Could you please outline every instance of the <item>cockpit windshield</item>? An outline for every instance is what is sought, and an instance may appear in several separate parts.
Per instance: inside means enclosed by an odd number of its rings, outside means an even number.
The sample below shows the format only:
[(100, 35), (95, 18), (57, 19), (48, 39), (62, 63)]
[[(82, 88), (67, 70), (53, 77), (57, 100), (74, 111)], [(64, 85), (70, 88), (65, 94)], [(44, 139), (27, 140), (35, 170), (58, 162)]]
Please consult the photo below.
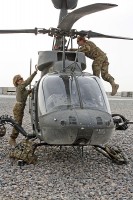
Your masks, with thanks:
[(54, 76), (49, 76), (44, 79), (43, 82), (43, 88), (45, 101), (46, 107), (47, 112), (58, 108), (61, 107), (67, 109), (65, 108), (69, 108), (72, 106), (76, 106), (80, 107), (79, 99), (77, 90), (74, 79), (73, 81), (71, 77), (72, 76), (60, 76), (52, 75)]
[[(52, 74), (54, 75), (46, 76), (41, 80), (39, 88), (39, 92), (38, 95), (44, 96), (38, 99), (40, 99), (39, 105), (44, 107), (44, 102), (45, 104), (45, 108), (43, 108), (44, 112), (50, 112), (62, 108), (60, 109), (74, 108), (78, 108), (78, 107), (83, 109), (90, 108), (102, 110), (107, 111), (107, 110), (102, 92), (100, 87), (98, 83), (94, 77), (86, 76), (78, 76), (75, 78), (72, 76), (64, 75), (60, 75)], [(42, 107), (41, 110), (42, 112)]]
[(84, 108), (95, 108), (100, 110), (104, 110), (105, 112), (106, 108), (105, 103), (102, 92), (101, 93), (101, 89), (99, 85), (94, 77), (84, 76), (79, 76), (81, 77), (77, 77), (78, 82), (80, 90), (82, 102)]

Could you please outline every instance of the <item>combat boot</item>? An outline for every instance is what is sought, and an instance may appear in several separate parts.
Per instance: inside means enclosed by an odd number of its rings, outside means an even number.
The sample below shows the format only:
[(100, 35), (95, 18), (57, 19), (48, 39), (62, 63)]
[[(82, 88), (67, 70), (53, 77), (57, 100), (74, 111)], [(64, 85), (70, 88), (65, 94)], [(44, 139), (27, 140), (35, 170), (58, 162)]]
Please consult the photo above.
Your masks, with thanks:
[(15, 147), (16, 145), (16, 139), (14, 139), (10, 137), (9, 143), (10, 145)]
[(110, 84), (112, 85), (112, 89), (111, 96), (114, 96), (116, 94), (119, 87), (119, 85), (114, 83)]

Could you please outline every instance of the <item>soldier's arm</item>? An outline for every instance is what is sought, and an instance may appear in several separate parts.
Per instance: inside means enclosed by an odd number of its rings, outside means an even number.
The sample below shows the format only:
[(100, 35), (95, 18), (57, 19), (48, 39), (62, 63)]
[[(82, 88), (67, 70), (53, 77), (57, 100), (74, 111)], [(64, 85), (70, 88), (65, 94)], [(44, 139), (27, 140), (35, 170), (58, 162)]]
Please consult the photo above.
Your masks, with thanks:
[(24, 88), (30, 84), (37, 73), (37, 70), (33, 72), (30, 77), (25, 80), (21, 85), (21, 89)]
[(89, 45), (85, 45), (81, 47), (80, 46), (79, 51), (86, 53), (90, 51), (90, 46)]

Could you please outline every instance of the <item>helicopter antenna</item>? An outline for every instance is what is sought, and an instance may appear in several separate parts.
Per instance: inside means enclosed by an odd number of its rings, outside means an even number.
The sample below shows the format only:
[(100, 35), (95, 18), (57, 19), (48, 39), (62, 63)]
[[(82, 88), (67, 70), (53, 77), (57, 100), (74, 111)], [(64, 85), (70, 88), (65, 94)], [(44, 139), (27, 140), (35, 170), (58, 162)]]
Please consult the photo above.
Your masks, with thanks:
[(66, 51), (67, 50), (70, 42), (70, 37), (69, 39), (66, 47)]
[[(30, 74), (31, 76), (32, 66), (32, 59), (30, 57)], [(29, 89), (31, 89), (31, 84), (30, 82)]]
[(63, 36), (63, 72), (65, 72), (65, 36)]
[(71, 36), (71, 49), (73, 49), (73, 38)]
[[(31, 76), (32, 66), (32, 59), (30, 57), (30, 74)], [(31, 101), (30, 103), (30, 97), (29, 99), (29, 113), (31, 113), (31, 109), (30, 105)], [(29, 89), (30, 91), (31, 89), (31, 84), (30, 82)]]

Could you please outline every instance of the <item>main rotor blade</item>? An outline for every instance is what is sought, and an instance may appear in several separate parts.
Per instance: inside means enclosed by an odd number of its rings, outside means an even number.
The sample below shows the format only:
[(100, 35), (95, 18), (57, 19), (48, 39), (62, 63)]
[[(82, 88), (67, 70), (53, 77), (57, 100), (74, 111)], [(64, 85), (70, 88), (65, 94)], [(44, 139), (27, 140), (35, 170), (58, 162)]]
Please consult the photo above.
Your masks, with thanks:
[(118, 36), (106, 35), (99, 33), (91, 31), (82, 31), (78, 32), (79, 35), (88, 37), (89, 38), (107, 38), (118, 39), (133, 40), (133, 38), (125, 37)]
[(0, 34), (5, 34), (18, 33), (32, 33), (37, 34), (37, 28), (33, 29), (20, 29), (16, 30), (18, 29), (14, 30), (0, 30)]
[(86, 15), (94, 13), (100, 11), (111, 8), (118, 6), (115, 4), (101, 3), (97, 3), (95, 4), (89, 5), (75, 10), (72, 12), (66, 15), (58, 26), (58, 28), (59, 28), (65, 31), (69, 31), (72, 27), (74, 23), (82, 17)]

